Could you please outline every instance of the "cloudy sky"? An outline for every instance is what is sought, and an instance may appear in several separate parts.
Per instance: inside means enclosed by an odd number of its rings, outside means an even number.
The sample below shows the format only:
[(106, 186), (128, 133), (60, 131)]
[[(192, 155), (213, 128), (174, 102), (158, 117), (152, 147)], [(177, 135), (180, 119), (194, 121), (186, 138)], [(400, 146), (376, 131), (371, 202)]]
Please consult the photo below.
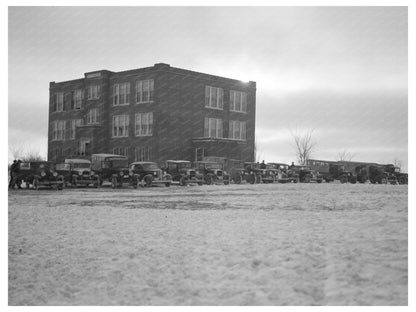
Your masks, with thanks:
[(47, 147), (48, 93), (49, 82), (81, 78), (85, 72), (103, 69), (118, 71), (151, 66), (159, 61), (177, 67), (243, 80), (257, 81), (257, 97), (256, 136), (259, 160), (289, 162), (296, 160), (291, 133), (313, 130), (313, 139), (316, 144), (313, 158), (335, 160), (338, 153), (345, 150), (354, 155), (352, 160), (391, 163), (396, 159), (407, 169), (408, 157), (408, 19), (406, 7), (135, 7), (49, 7), (11, 7), (9, 11), (9, 99), (8, 128), (9, 147), (23, 146), (46, 156)]

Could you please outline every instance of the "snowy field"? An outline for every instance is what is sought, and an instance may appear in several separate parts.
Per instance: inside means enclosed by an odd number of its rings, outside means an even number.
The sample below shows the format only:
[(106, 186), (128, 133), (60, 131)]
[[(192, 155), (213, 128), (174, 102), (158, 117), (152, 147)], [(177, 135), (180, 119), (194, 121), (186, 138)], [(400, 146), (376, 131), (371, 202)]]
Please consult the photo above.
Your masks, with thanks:
[(408, 189), (405, 185), (318, 184), (294, 184), (164, 187), (145, 189), (66, 189), (62, 191), (40, 190), (9, 191), (9, 305), (408, 305)]

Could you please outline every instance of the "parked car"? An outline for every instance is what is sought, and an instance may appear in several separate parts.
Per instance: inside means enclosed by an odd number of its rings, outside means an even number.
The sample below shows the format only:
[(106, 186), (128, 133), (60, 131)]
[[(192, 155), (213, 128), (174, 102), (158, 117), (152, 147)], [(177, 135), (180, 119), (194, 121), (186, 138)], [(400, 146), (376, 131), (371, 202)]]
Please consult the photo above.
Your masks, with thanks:
[(134, 162), (130, 164), (130, 170), (137, 184), (141, 186), (150, 187), (150, 186), (163, 184), (168, 187), (172, 184), (172, 177), (170, 174), (164, 173), (162, 169), (154, 162)]
[(272, 165), (266, 164), (265, 167), (267, 168), (263, 169), (260, 169), (261, 179), (263, 183), (273, 183), (277, 180), (279, 171)]
[(18, 183), (25, 182), (26, 188), (30, 188), (31, 185), (34, 189), (38, 189), (43, 186), (48, 187), (55, 187), (58, 189), (62, 189), (63, 185), (63, 177), (58, 174), (55, 169), (55, 163), (47, 161), (32, 161), (30, 162), (22, 162), (20, 166), (20, 174), (18, 178)]
[(307, 166), (290, 166), (290, 170), (297, 174), (299, 178), (299, 182), (306, 183), (315, 182), (320, 183), (324, 180), (324, 176), (318, 172), (315, 171), (311, 169)]
[(84, 159), (66, 159), (65, 163), (56, 165), (57, 172), (64, 177), (65, 185), (66, 187), (69, 183), (72, 187), (83, 186), (90, 186), (97, 187), (100, 185), (100, 181), (99, 177), (95, 172), (91, 170), (91, 161)]
[(243, 180), (244, 180), (251, 184), (257, 183), (261, 183), (262, 181), (262, 175), (260, 169), (260, 165), (259, 163), (251, 162), (245, 162), (244, 165), (244, 171)]
[(100, 186), (105, 180), (111, 183), (112, 188), (120, 187), (127, 184), (136, 188), (138, 183), (137, 179), (133, 174), (129, 168), (128, 159), (126, 156), (111, 154), (93, 154), (91, 157), (91, 168), (99, 177)]
[(244, 171), (245, 173), (244, 167), (244, 163), (242, 160), (232, 159), (228, 159), (227, 164), (228, 165), (227, 172), (230, 176), (230, 181), (234, 182), (235, 184), (239, 184), (243, 181)]
[(196, 169), (192, 168), (192, 164), (190, 161), (182, 160), (166, 160), (164, 170), (172, 177), (172, 181), (177, 182), (182, 186), (186, 186), (189, 183), (195, 183), (201, 186), (204, 182), (203, 175), (198, 173)]
[[(23, 172), (24, 174), (26, 169), (30, 176), (33, 174), (31, 183), (33, 188), (37, 190), (42, 187), (46, 187), (53, 188), (58, 190), (62, 190), (64, 185), (64, 177), (57, 172), (55, 163), (51, 162), (43, 162), (38, 162), (24, 163), (29, 165), (29, 170), (26, 164), (24, 167)], [(21, 173), (22, 171), (22, 165), (21, 167)]]
[(222, 164), (216, 162), (206, 161), (198, 161), (194, 162), (194, 167), (204, 178), (205, 183), (208, 185), (215, 184), (223, 184), (228, 185), (230, 182), (230, 176), (224, 172), (222, 165)]
[(273, 168), (277, 170), (276, 181), (280, 183), (291, 183), (291, 182), (295, 183), (299, 182), (299, 176), (296, 172), (289, 169), (289, 165), (284, 163), (270, 163), (266, 164), (269, 165), (273, 167)]

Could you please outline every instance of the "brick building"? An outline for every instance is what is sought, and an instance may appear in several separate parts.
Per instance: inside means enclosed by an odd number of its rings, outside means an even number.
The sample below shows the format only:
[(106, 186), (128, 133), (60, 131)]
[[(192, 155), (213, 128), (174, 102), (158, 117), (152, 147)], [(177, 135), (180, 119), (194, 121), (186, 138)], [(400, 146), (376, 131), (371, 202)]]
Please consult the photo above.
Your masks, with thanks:
[(48, 145), (48, 160), (60, 162), (68, 157), (87, 157), (95, 153), (114, 153), (128, 156), (130, 161), (149, 160), (159, 162), (169, 159), (198, 160), (205, 156), (215, 156), (254, 161), (256, 82), (246, 82), (172, 67), (167, 64), (160, 63), (150, 67), (119, 72), (104, 70), (85, 73), (84, 78), (57, 83), (50, 82), (50, 91)]

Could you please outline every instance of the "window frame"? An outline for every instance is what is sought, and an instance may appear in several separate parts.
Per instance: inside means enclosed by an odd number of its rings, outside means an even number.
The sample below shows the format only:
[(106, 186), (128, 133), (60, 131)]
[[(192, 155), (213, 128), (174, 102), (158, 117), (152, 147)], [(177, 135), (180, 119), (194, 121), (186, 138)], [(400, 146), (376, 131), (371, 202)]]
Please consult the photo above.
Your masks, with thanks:
[[(135, 86), (136, 93), (135, 94), (135, 103), (137, 104), (150, 103), (154, 102), (154, 79), (148, 79), (144, 80), (137, 80)], [(144, 91), (144, 85), (145, 81), (147, 84), (147, 91)], [(144, 98), (144, 92), (147, 92), (147, 99)]]
[[(224, 106), (224, 91), (223, 89), (219, 87), (215, 87), (206, 85), (205, 88), (205, 108), (207, 108), (219, 110), (223, 110)], [(214, 107), (213, 102), (215, 102), (215, 106)], [(212, 91), (215, 90), (215, 92)], [(214, 96), (215, 93), (215, 98)]]
[[(122, 115), (113, 115), (112, 124), (112, 137), (114, 138), (118, 138), (129, 137), (129, 124), (130, 126), (129, 119), (129, 115), (125, 114), (120, 114)], [(121, 117), (123, 120), (123, 124), (121, 125), (120, 126)], [(120, 127), (122, 127), (123, 131), (120, 131)]]
[[(124, 82), (122, 83), (116, 83), (112, 85), (112, 105), (115, 106), (120, 106), (129, 105), (130, 103), (130, 82)], [(121, 102), (121, 99), (123, 99), (123, 102)]]
[(87, 100), (95, 100), (100, 99), (101, 95), (101, 85), (97, 84), (92, 84), (94, 85), (89, 85), (87, 88)]
[[(153, 136), (153, 129), (154, 119), (153, 112), (141, 112), (135, 114), (135, 137)], [(144, 125), (146, 130), (143, 134), (143, 129)], [(145, 119), (146, 123), (142, 123)], [(139, 119), (137, 118), (140, 117)], [(142, 118), (145, 117), (144, 119)]]
[[(228, 138), (234, 140), (245, 141), (247, 136), (246, 131), (246, 121), (232, 120), (230, 120), (229, 123), (229, 129)], [(235, 134), (238, 133), (238, 135)]]
[[(205, 116), (204, 125), (204, 137), (209, 138), (216, 138), (220, 139), (224, 138), (224, 124), (223, 126), (224, 120), (222, 119), (206, 117)], [(214, 136), (212, 135), (210, 134), (214, 134)]]
[[(247, 113), (247, 92), (234, 90), (230, 90), (230, 111), (235, 112), (243, 113)], [(236, 109), (237, 104), (239, 105), (240, 109)]]

